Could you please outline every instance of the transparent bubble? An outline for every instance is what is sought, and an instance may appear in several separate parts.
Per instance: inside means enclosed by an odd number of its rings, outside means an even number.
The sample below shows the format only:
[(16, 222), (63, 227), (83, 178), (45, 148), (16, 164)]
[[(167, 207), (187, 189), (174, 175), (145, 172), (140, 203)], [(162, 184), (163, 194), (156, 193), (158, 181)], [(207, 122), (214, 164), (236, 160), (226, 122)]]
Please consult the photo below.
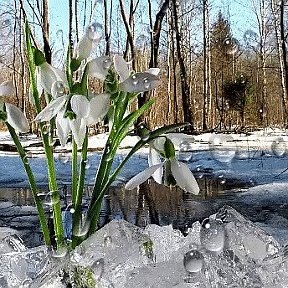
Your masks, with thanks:
[(112, 237), (108, 235), (107, 234), (104, 238), (104, 246), (107, 247), (111, 246), (112, 242)]
[(57, 250), (52, 247), (49, 247), (48, 251), (49, 255), (53, 258), (59, 259), (60, 258), (64, 258), (68, 253), (68, 248), (65, 246), (62, 247)]
[(204, 263), (204, 258), (201, 252), (197, 250), (191, 250), (184, 255), (183, 263), (185, 268), (187, 272), (192, 273), (196, 273), (201, 271), (203, 267)]
[(105, 57), (105, 59), (103, 61), (102, 65), (105, 70), (107, 70), (111, 67), (112, 63), (111, 59), (109, 57)]
[(245, 43), (248, 48), (256, 49), (259, 45), (259, 37), (257, 33), (252, 30), (248, 30), (244, 32), (243, 39)]
[(192, 141), (186, 140), (184, 140), (180, 143), (179, 148), (178, 159), (182, 161), (187, 161), (191, 160), (192, 156), (192, 152), (193, 146)]
[(226, 38), (224, 41), (224, 47), (227, 54), (232, 55), (236, 54), (238, 52), (239, 48), (239, 41), (237, 39), (233, 38)]
[(146, 34), (143, 34), (139, 35), (136, 39), (136, 47), (140, 48), (141, 49), (145, 49), (146, 46), (147, 48), (148, 43), (149, 45), (150, 40), (149, 36), (145, 35)]
[(230, 135), (213, 135), (209, 140), (209, 147), (212, 155), (214, 159), (218, 161), (223, 163), (227, 163), (231, 161), (234, 158), (237, 151), (237, 147), (232, 136)]
[(77, 227), (73, 229), (73, 235), (77, 237), (82, 237), (86, 235), (89, 231), (90, 226), (89, 221), (86, 221), (83, 225), (79, 225), (78, 229)]
[(90, 161), (87, 159), (85, 162), (85, 168), (86, 170), (90, 169), (91, 165)]
[(226, 182), (226, 180), (223, 174), (222, 174), (218, 176), (219, 182), (221, 185), (225, 184)]
[(151, 84), (150, 85), (150, 81), (146, 78), (144, 78), (143, 81), (143, 86), (145, 89), (149, 89)]
[(42, 130), (43, 128), (43, 134), (48, 134), (50, 130), (50, 125), (51, 124), (47, 123), (45, 125), (44, 123)]
[(131, 80), (132, 78), (132, 83), (135, 87), (137, 85), (139, 81), (138, 80), (136, 75), (132, 75)]
[(273, 153), (276, 157), (283, 157), (286, 153), (286, 149), (287, 149), (286, 145), (286, 141), (281, 137), (278, 137), (274, 139), (272, 145), (271, 144), (271, 149)]
[(21, 286), (22, 288), (26, 288), (30, 287), (31, 283), (31, 279), (26, 279), (22, 282)]
[(6, 37), (10, 36), (13, 32), (13, 24), (12, 15), (10, 13), (6, 12), (0, 15), (0, 34), (2, 37)]
[(104, 260), (105, 259), (101, 258), (97, 260), (92, 264), (91, 268), (93, 272), (95, 279), (98, 280), (100, 279), (104, 271)]
[(215, 252), (219, 252), (223, 250), (225, 242), (225, 231), (224, 226), (222, 221), (218, 219), (214, 220), (208, 218), (203, 220), (200, 232), (200, 240), (203, 247), (210, 251)]
[(22, 160), (24, 164), (29, 164), (29, 160), (27, 155), (25, 155)]
[(46, 194), (45, 195), (45, 199), (43, 200), (43, 204), (47, 206), (52, 206), (58, 204), (60, 201), (59, 190), (54, 190), (56, 191), (51, 191)]
[(100, 40), (102, 38), (103, 34), (103, 25), (101, 23), (95, 22), (93, 23), (87, 27), (87, 35), (90, 40)]
[(63, 82), (61, 81), (57, 81), (53, 83), (51, 89), (51, 93), (54, 98), (60, 97), (64, 95), (65, 95), (65, 87)]

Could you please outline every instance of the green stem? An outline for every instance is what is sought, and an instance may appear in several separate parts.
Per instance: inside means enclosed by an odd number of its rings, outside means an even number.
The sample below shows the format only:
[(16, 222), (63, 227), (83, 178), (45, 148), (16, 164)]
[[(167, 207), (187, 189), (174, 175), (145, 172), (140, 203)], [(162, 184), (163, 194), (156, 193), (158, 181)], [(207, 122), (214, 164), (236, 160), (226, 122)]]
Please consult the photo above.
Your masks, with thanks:
[(82, 200), (84, 188), (85, 175), (87, 162), (88, 142), (88, 134), (86, 131), (86, 134), (82, 147), (81, 157), (80, 170), (78, 182), (77, 191), (75, 199), (73, 219), (72, 236), (72, 249), (74, 249), (79, 243), (79, 239), (80, 241), (78, 234), (80, 228), (81, 218), (82, 206)]
[(21, 159), (28, 177), (29, 182), (30, 186), (34, 199), (35, 204), (37, 209), (40, 222), (42, 228), (42, 232), (44, 237), (44, 241), (47, 246), (51, 245), (49, 230), (46, 219), (44, 210), (40, 199), (38, 195), (38, 190), (34, 176), (28, 161), (27, 160), (27, 156), (24, 149), (19, 140), (18, 136), (15, 131), (13, 127), (7, 122), (6, 122), (9, 132), (17, 148), (17, 150)]
[[(59, 193), (56, 179), (56, 175), (53, 156), (53, 151), (51, 145), (50, 147), (49, 135), (45, 129), (44, 123), (40, 123), (40, 127), (41, 135), (45, 152), (48, 170), (48, 179), (51, 198), (54, 229), (56, 241), (57, 249), (60, 249), (64, 244), (64, 231), (62, 221), (62, 217), (60, 201), (60, 197)], [(27, 51), (27, 55), (29, 67), (30, 74), (30, 78), (32, 90), (32, 94), (35, 102), (36, 112), (40, 114), (41, 108), (40, 101), (36, 81), (36, 69), (35, 65), (33, 48), (31, 42), (31, 38), (29, 25), (27, 21), (26, 22), (25, 28)]]
[(77, 157), (77, 150), (78, 148), (76, 143), (74, 139), (73, 138), (72, 149), (72, 203), (74, 207), (75, 207), (77, 192)]

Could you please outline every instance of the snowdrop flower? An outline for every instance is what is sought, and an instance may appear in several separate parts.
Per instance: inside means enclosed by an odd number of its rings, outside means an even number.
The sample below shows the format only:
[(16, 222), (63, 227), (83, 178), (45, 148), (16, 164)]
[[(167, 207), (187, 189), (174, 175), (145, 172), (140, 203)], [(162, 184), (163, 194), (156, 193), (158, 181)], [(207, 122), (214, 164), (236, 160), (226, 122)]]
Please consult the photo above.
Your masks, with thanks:
[(40, 95), (42, 91), (39, 90), (41, 88), (46, 92), (50, 94), (52, 94), (52, 87), (55, 82), (59, 83), (61, 81), (66, 88), (68, 86), (65, 74), (64, 72), (58, 69), (53, 67), (49, 64), (46, 62), (44, 62), (38, 66), (37, 67), (37, 86)]
[(96, 23), (92, 23), (86, 30), (84, 34), (77, 44), (74, 53), (74, 57), (79, 60), (81, 61), (88, 58), (91, 54), (93, 47), (94, 46), (98, 44), (102, 37), (102, 33), (97, 32), (97, 25), (100, 25)]
[[(82, 146), (85, 137), (86, 131), (86, 127), (92, 124), (94, 124), (102, 120), (106, 114), (109, 108), (110, 104), (110, 98), (109, 94), (104, 93), (99, 95), (91, 94), (88, 99), (82, 95), (74, 95), (70, 97), (70, 95), (64, 95), (57, 98), (53, 100), (36, 116), (35, 121), (41, 122), (50, 120), (56, 116), (56, 124), (57, 134), (59, 138), (61, 144), (63, 147), (66, 143), (69, 134), (71, 130), (74, 138), (74, 139), (78, 146)], [(71, 109), (70, 113), (76, 117), (71, 117), (72, 119), (67, 115), (66, 105), (69, 100), (70, 102)]]
[(152, 176), (157, 183), (161, 184), (163, 183), (164, 169), (166, 164), (166, 173), (170, 174), (165, 177), (173, 176), (178, 186), (182, 188), (184, 191), (192, 193), (196, 195), (199, 193), (199, 187), (195, 178), (187, 165), (175, 159), (175, 157), (173, 156), (166, 159), (162, 163), (160, 156), (164, 151), (164, 145), (166, 141), (172, 142), (165, 137), (161, 137), (154, 140), (150, 146), (148, 160), (149, 167), (135, 176), (126, 183), (125, 188), (129, 190), (134, 189), (147, 180)]
[(156, 88), (160, 83), (158, 75), (161, 69), (157, 68), (151, 68), (144, 72), (140, 73), (136, 73), (130, 76), (129, 64), (119, 55), (114, 55), (114, 67), (120, 78), (120, 82), (119, 86), (121, 90), (128, 92), (143, 92), (152, 90)]
[(111, 68), (112, 63), (111, 59), (107, 56), (100, 56), (102, 57), (98, 57), (91, 60), (87, 63), (88, 67), (88, 73), (89, 75), (101, 80), (105, 80), (106, 77), (108, 73), (110, 66)]
[[(8, 122), (16, 131), (17, 132), (28, 132), (29, 130), (29, 125), (28, 121), (23, 112), (19, 108), (14, 105), (9, 103), (5, 103), (4, 105), (0, 105), (0, 114), (2, 114), (3, 120)], [(0, 96), (7, 96), (11, 95), (15, 92), (15, 88), (12, 81), (8, 80), (9, 81), (5, 81), (0, 84)], [(4, 110), (4, 106), (5, 104), (5, 108)]]

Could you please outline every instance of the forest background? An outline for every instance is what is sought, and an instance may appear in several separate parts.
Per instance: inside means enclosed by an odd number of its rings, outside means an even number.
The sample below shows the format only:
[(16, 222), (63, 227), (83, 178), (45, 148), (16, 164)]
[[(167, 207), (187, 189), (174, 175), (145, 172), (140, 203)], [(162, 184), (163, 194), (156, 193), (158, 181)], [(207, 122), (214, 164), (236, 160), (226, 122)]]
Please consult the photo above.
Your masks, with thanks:
[[(236, 1), (204, 0), (189, 0), (185, 1), (169, 0), (68, 0), (64, 1), (46, 0), (7, 0), (0, 3), (0, 61), (1, 69), (0, 82), (9, 79), (13, 79), (17, 92), (7, 99), (21, 108), (31, 122), (31, 132), (36, 132), (35, 114), (33, 106), (29, 100), (29, 76), (25, 53), (24, 23), (27, 18), (32, 28), (36, 45), (44, 51), (47, 62), (58, 68), (63, 69), (68, 42), (73, 48), (89, 24), (102, 36), (100, 43), (94, 49), (93, 56), (121, 54), (131, 63), (131, 69), (142, 72), (150, 67), (160, 67), (161, 86), (151, 93), (140, 94), (137, 103), (131, 104), (131, 109), (136, 109), (152, 97), (156, 99), (156, 103), (142, 120), (151, 128), (185, 121), (191, 123), (190, 132), (203, 131), (237, 131), (269, 126), (286, 128), (288, 123), (288, 112), (287, 17), (287, 8), (288, 4), (286, 0), (240, 0)], [(90, 79), (92, 89), (97, 91), (101, 87), (97, 79)]]

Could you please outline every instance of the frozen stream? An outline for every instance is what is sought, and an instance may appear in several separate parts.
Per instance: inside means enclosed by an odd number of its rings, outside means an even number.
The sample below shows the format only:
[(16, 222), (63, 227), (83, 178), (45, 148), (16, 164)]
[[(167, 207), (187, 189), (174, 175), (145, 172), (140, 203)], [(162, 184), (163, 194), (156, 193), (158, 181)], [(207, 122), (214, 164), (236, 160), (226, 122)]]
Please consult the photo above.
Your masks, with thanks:
[[(101, 287), (272, 287), (272, 283), (278, 284), (273, 287), (287, 287), (282, 285), (287, 273), (286, 262), (286, 249), (283, 248), (288, 241), (288, 156), (287, 156), (287, 138), (285, 131), (261, 131), (250, 135), (211, 135), (211, 134), (196, 136), (193, 138), (177, 139), (178, 158), (186, 163), (194, 173), (202, 192), (197, 196), (183, 192), (180, 188), (166, 188), (151, 181), (130, 192), (123, 189), (124, 183), (137, 173), (147, 168), (147, 149), (142, 150), (132, 158), (105, 198), (101, 214), (101, 226), (113, 220), (123, 219), (144, 229), (140, 230), (125, 222), (113, 222), (103, 227), (100, 234), (83, 245), (86, 247), (103, 240), (108, 235), (111, 239), (111, 252), (116, 253), (116, 258), (104, 247), (103, 250), (86, 252), (75, 255), (65, 254), (63, 260), (72, 257), (77, 265), (82, 264), (91, 256), (98, 264), (96, 273)], [(28, 187), (28, 184), (20, 161), (14, 153), (4, 153), (0, 156), (0, 226), (17, 230), (7, 230), (7, 228), (1, 228), (1, 246), (0, 258), (10, 262), (1, 253), (10, 249), (11, 253), (19, 253), (19, 244), (11, 235), (17, 233), (25, 239), (24, 244), (28, 247), (37, 246), (41, 243), (41, 238), (36, 228), (38, 226), (37, 214)], [(63, 215), (67, 222), (67, 235), (69, 234), (69, 210), (70, 160), (69, 151), (59, 151), (56, 153), (56, 167), (62, 192)], [(201, 242), (201, 221), (213, 214), (212, 219), (215, 219), (216, 212), (222, 227), (219, 228), (226, 236), (223, 246), (215, 255)], [(35, 173), (37, 183), (47, 192), (45, 162), (40, 150), (36, 156), (33, 152), (28, 159)], [(153, 258), (135, 259), (134, 247), (139, 255), (139, 244), (143, 233), (151, 238), (154, 244)], [(89, 154), (86, 184), (87, 184), (85, 198), (88, 199), (91, 192), (90, 185), (94, 182), (95, 168), (101, 156), (101, 152)], [(28, 277), (27, 283), (34, 283), (37, 279), (38, 287), (41, 287), (45, 273), (42, 270), (27, 277), (27, 272), (23, 271), (26, 276), (20, 275), (16, 286), (1, 286), (1, 273), (0, 273), (0, 287), (16, 287)], [(37, 252), (47, 254), (41, 247), (25, 251), (34, 255), (38, 259), (33, 266), (50, 267), (49, 265), (57, 265), (46, 256), (40, 261)], [(187, 274), (182, 262), (197, 257), (197, 265), (193, 261), (192, 272)], [(166, 252), (157, 249), (160, 238), (166, 239), (167, 256), (163, 256)], [(129, 150), (122, 149), (120, 154), (115, 159), (116, 166)], [(58, 280), (50, 277), (51, 287), (61, 287)], [(123, 241), (131, 244), (131, 254), (125, 255), (130, 244), (119, 244)], [(152, 226), (148, 224), (172, 225), (172, 226), (162, 227)], [(4, 273), (3, 283), (10, 283)], [(170, 239), (174, 251), (168, 249)], [(223, 214), (223, 205), (230, 205)], [(105, 265), (99, 277), (99, 267)], [(235, 267), (236, 277), (229, 267)], [(132, 261), (134, 264), (129, 265), (122, 261)], [(172, 227), (181, 231), (180, 234), (172, 230)], [(135, 239), (129, 235), (140, 234)], [(270, 269), (272, 274), (269, 276), (266, 271)], [(146, 274), (153, 275), (147, 280)], [(249, 271), (256, 271), (254, 276)], [(114, 238), (118, 239), (115, 246)], [(192, 249), (194, 252), (186, 255)], [(276, 271), (280, 271), (276, 278)], [(225, 267), (217, 270), (216, 267)], [(193, 265), (201, 268), (198, 270)], [(58, 281), (58, 286), (53, 281)]]

